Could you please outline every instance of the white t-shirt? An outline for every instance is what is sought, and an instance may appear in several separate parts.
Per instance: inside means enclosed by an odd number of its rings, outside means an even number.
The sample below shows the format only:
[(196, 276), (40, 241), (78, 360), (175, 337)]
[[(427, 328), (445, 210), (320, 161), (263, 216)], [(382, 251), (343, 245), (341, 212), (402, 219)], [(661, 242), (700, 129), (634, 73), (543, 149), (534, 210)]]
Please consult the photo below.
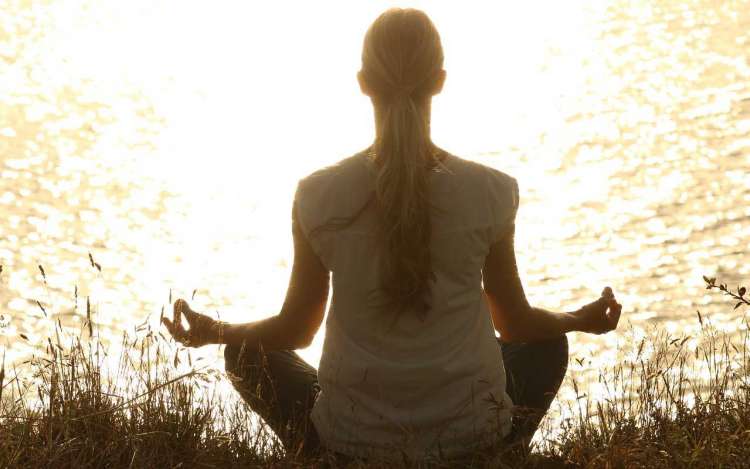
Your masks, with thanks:
[(301, 227), (323, 264), (332, 272), (332, 297), (327, 317), (325, 338), (318, 374), (321, 389), (312, 411), (312, 419), (323, 443), (329, 449), (348, 455), (420, 459), (433, 456), (451, 457), (472, 451), (478, 446), (498, 441), (510, 432), (512, 402), (506, 392), (504, 364), (482, 288), (482, 269), (491, 244), (504, 235), (514, 221), (518, 203), (517, 180), (500, 171), (447, 153), (440, 167), (430, 172), (429, 193), (431, 204), (431, 258), (436, 280), (431, 286), (431, 309), (423, 320), (407, 311), (394, 323), (393, 316), (379, 312), (378, 271), (381, 249), (375, 242), (375, 215), (372, 205), (351, 225), (343, 229), (310, 231), (331, 221), (344, 221), (356, 213), (373, 193), (376, 169), (365, 150), (300, 179), (295, 197)]

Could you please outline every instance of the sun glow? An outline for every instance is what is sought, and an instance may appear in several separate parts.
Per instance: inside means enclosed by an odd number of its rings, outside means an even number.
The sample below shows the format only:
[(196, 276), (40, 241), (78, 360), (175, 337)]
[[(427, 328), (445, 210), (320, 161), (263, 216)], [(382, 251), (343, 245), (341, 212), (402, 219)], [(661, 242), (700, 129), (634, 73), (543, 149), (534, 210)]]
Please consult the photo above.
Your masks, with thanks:
[[(0, 88), (7, 91), (0, 101), (0, 238), (0, 306), (12, 319), (3, 334), (10, 362), (34, 349), (32, 342), (17, 340), (17, 333), (43, 338), (37, 300), (77, 328), (83, 297), (96, 297), (97, 322), (114, 338), (124, 327), (157, 317), (170, 296), (195, 297), (195, 307), (234, 321), (256, 320), (279, 312), (292, 264), (290, 221), (292, 196), (299, 177), (366, 147), (374, 137), (372, 107), (355, 82), (364, 34), (371, 22), (390, 5), (425, 9), (441, 33), (448, 77), (442, 93), (433, 99), (432, 140), (453, 153), (502, 169), (518, 179), (521, 191), (516, 244), (520, 270), (531, 303), (553, 309), (577, 307), (597, 296), (605, 283), (613, 286), (634, 324), (671, 321), (672, 327), (693, 327), (696, 306), (706, 315), (713, 306), (709, 296), (698, 297), (702, 274), (724, 273), (732, 283), (750, 274), (740, 246), (750, 232), (750, 192), (744, 184), (750, 162), (750, 67), (746, 62), (748, 11), (731, 2), (526, 1), (522, 2), (377, 1), (261, 2), (134, 0), (62, 0), (30, 5), (10, 3), (0, 11)], [(576, 335), (571, 350), (601, 355), (611, 339)], [(322, 331), (303, 357), (317, 363)], [(103, 265), (103, 274), (90, 270), (88, 252)], [(39, 264), (49, 269), (49, 289), (40, 280)], [(78, 288), (78, 304), (70, 300), (74, 285)]]
[[(179, 198), (178, 212), (166, 211), (179, 245), (180, 270), (169, 280), (181, 284), (200, 284), (208, 273), (228, 280), (212, 293), (229, 300), (220, 307), (236, 311), (234, 317), (263, 316), (276, 312), (282, 299), (291, 262), (289, 226), (290, 202), (298, 177), (365, 147), (374, 136), (371, 105), (358, 88), (355, 77), (360, 65), (361, 41), (370, 22), (393, 2), (339, 2), (312, 3), (300, 2), (224, 3), (180, 3), (179, 7), (167, 3), (117, 11), (116, 38), (133, 37), (124, 63), (134, 80), (153, 84), (148, 97), (166, 124), (154, 140), (159, 152), (138, 165), (145, 174), (158, 176)], [(555, 98), (561, 91), (583, 85), (584, 77), (575, 71), (576, 51), (584, 51), (592, 31), (586, 25), (582, 7), (564, 7), (558, 2), (493, 3), (414, 2), (400, 5), (425, 9), (440, 30), (445, 50), (448, 77), (443, 93), (433, 101), (432, 134), (436, 142), (454, 153), (488, 162), (481, 154), (501, 154), (504, 148), (529, 147), (541, 132), (561, 126), (569, 112)], [(510, 161), (525, 190), (526, 184), (545, 185), (539, 178), (560, 163), (556, 157), (541, 155), (527, 156), (527, 166)], [(253, 259), (253, 268), (239, 272), (231, 265), (239, 259)], [(567, 73), (550, 73), (549, 66), (556, 61)], [(563, 207), (546, 211), (546, 216), (566, 213)], [(185, 219), (194, 220), (187, 229), (178, 229)], [(563, 184), (563, 180), (551, 179), (547, 187)], [(569, 53), (565, 57), (554, 55), (564, 48)], [(502, 156), (491, 164), (505, 166)], [(313, 350), (306, 355), (314, 360), (318, 350)], [(247, 285), (262, 287), (243, 292)], [(591, 190), (596, 186), (582, 185), (580, 189)]]

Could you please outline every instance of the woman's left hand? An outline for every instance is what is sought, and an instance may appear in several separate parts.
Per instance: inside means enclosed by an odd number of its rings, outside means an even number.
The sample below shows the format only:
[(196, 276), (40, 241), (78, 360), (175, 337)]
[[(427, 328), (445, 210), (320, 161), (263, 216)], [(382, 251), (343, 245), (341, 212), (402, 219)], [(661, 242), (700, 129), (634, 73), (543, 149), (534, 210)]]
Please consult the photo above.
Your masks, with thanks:
[[(186, 346), (193, 347), (200, 347), (204, 345), (218, 343), (218, 331), (220, 323), (212, 318), (203, 314), (193, 311), (185, 300), (179, 299), (174, 302), (173, 320), (163, 317), (162, 322), (175, 340)], [(190, 327), (187, 331), (182, 324), (181, 317), (183, 313)]]
[(605, 287), (599, 299), (582, 307), (574, 313), (580, 320), (580, 331), (595, 334), (603, 334), (612, 331), (616, 329), (622, 312), (622, 305), (618, 303), (611, 288)]

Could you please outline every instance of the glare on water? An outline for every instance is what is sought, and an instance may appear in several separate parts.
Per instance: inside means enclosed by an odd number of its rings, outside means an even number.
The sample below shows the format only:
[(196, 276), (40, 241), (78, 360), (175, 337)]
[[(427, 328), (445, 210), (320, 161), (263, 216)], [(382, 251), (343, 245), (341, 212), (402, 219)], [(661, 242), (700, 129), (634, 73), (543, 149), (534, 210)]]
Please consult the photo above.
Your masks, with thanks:
[[(82, 327), (86, 296), (92, 298), (95, 320), (103, 337), (114, 337), (151, 315), (154, 327), (170, 296), (195, 297), (194, 306), (233, 321), (250, 321), (277, 313), (282, 303), (291, 267), (290, 203), (299, 177), (366, 147), (374, 137), (370, 103), (355, 83), (365, 28), (390, 2), (102, 2), (66, 0), (32, 5), (8, 0), (0, 11), (0, 259), (0, 313), (8, 323), (0, 332), (9, 361), (42, 347), (53, 315), (69, 327)], [(595, 299), (604, 285), (611, 285), (625, 305), (626, 319), (639, 329), (658, 322), (676, 333), (694, 331), (696, 308), (730, 330), (741, 323), (728, 307), (701, 289), (701, 274), (719, 276), (731, 284), (747, 279), (750, 269), (745, 247), (750, 237), (750, 43), (750, 3), (744, 1), (609, 2), (411, 2), (429, 13), (442, 35), (448, 76), (443, 93), (433, 101), (432, 131), (434, 142), (455, 154), (502, 169), (519, 179), (522, 200), (517, 222), (518, 263), (532, 304), (567, 311)], [(598, 337), (572, 334), (572, 355), (616, 360), (617, 334)], [(315, 364), (319, 358), (322, 332), (303, 356)], [(597, 369), (596, 359), (580, 373)], [(88, 252), (103, 270), (92, 267)]]

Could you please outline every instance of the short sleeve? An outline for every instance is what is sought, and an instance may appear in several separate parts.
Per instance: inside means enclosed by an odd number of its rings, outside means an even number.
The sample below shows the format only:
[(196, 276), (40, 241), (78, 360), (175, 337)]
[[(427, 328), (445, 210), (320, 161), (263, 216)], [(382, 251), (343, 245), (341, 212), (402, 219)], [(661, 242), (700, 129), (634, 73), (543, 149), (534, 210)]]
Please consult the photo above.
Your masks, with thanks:
[(316, 233), (314, 229), (317, 225), (314, 220), (314, 212), (313, 208), (316, 204), (316, 198), (308, 189), (307, 179), (303, 179), (298, 182), (294, 195), (293, 206), (294, 213), (292, 222), (297, 223), (302, 233), (310, 244), (313, 250), (326, 268), (330, 270), (330, 266), (327, 252), (326, 243), (324, 242), (325, 232), (320, 232)]
[(489, 243), (493, 244), (503, 238), (513, 228), (519, 204), (519, 187), (516, 179), (498, 170), (490, 169), (488, 177), (488, 190), (489, 218), (491, 222), (489, 233)]

